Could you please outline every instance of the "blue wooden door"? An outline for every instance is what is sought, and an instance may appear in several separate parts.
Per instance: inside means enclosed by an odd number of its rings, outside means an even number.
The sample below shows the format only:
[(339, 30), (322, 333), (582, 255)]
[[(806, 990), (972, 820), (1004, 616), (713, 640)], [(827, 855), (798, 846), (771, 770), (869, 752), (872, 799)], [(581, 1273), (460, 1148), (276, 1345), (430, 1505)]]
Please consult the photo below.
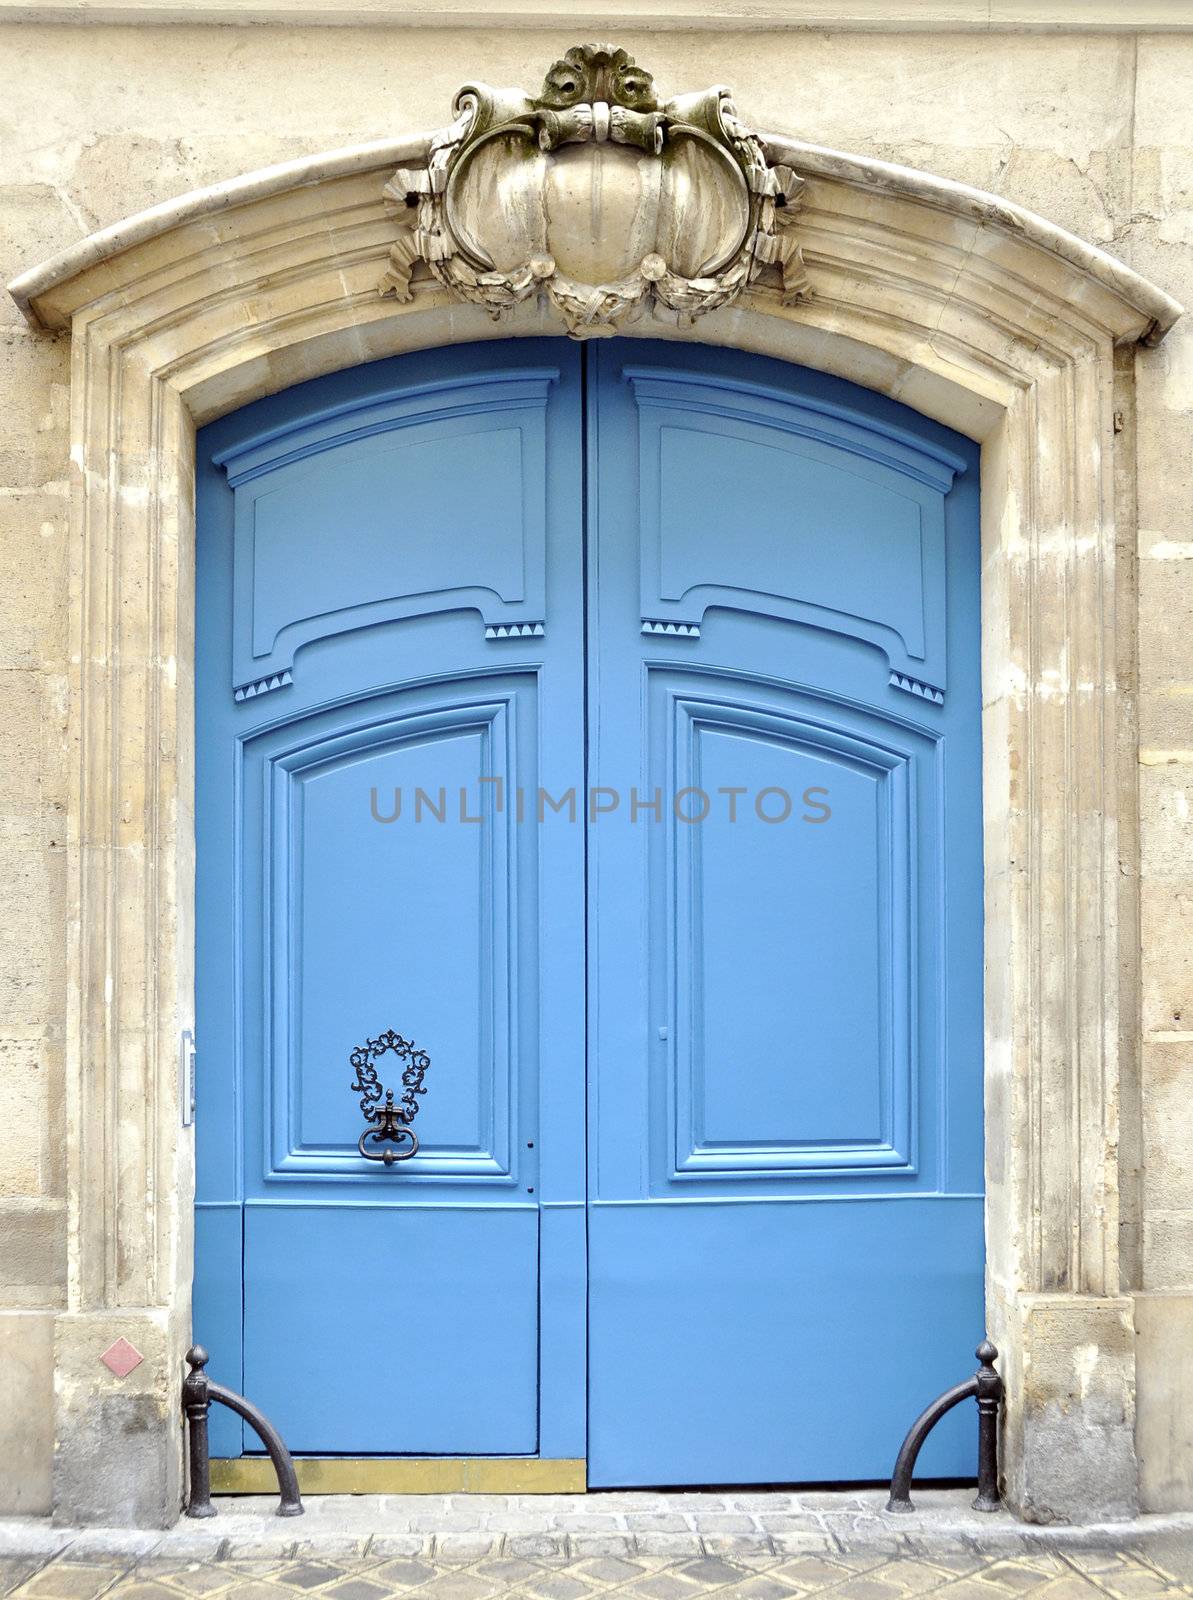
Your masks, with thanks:
[[(590, 606), (594, 660), (589, 731), (593, 784), (638, 792), (639, 802), (599, 816), (590, 831), (590, 1483), (680, 1484), (881, 1478), (914, 1412), (966, 1367), (982, 1325), (980, 775), (976, 457), (970, 445), (850, 386), (761, 360), (616, 342), (595, 351), (596, 433), (591, 445)], [(924, 1455), (926, 1470), (973, 1472), (972, 1419)]]
[[(583, 763), (582, 437), (579, 352), (542, 342), (389, 361), (290, 391), (204, 429), (199, 445), (198, 674), (198, 1206), (195, 1331), (213, 1350), (212, 1373), (234, 1373), (298, 1452), (583, 1456), (584, 1109), (583, 833), (517, 826), (513, 795), (568, 783)], [(413, 1159), (390, 1167), (361, 1159), (352, 1049), (392, 1028), (429, 1054)], [(223, 1417), (215, 1449), (239, 1454), (240, 1438)], [(377, 1063), (383, 1081), (403, 1093), (392, 1052)]]
[[(980, 772), (976, 449), (891, 402), (803, 370), (725, 352), (617, 340), (591, 348), (527, 341), (399, 359), (301, 387), (203, 430), (199, 469), (199, 1190), (196, 1328), (302, 1452), (588, 1456), (591, 1485), (880, 1478), (912, 1413), (963, 1368), (982, 1330)], [(388, 1171), (360, 1160), (350, 1049), (392, 1026), (430, 1052), (416, 1158)], [(972, 1443), (959, 1419), (932, 1442), (924, 1466), (942, 1475), (972, 1471)], [(400, 1403), (375, 1404), (388, 1377)]]

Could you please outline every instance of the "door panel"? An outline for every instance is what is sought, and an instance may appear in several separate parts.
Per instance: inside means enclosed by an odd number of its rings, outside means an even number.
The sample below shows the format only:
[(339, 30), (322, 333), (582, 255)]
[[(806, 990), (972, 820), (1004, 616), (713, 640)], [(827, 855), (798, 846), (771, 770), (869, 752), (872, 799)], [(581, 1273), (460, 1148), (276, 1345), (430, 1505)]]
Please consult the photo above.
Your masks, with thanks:
[[(595, 1206), (590, 1237), (591, 1305), (590, 1485), (826, 1482), (881, 1478), (891, 1472), (893, 1454), (917, 1410), (964, 1371), (981, 1315), (980, 1286), (958, 1268), (982, 1262), (982, 1201), (883, 1197), (836, 1205), (787, 1198), (770, 1202), (680, 1204), (662, 1200)], [(924, 1476), (973, 1476), (975, 1422), (968, 1406), (941, 1423), (920, 1457)]]
[[(531, 863), (493, 804), (496, 779), (513, 789), (533, 768), (534, 676), (478, 677), (371, 698), (353, 715), (323, 713), (288, 726), (247, 741), (244, 788), (250, 798), (260, 782), (267, 870), (260, 930), (250, 909), (249, 939), (269, 955), (272, 992), (262, 1016), (268, 1178), (349, 1176), (358, 1196), (293, 1207), (248, 1196), (245, 1223), (245, 1383), (269, 1413), (287, 1417), (292, 1449), (388, 1453), (396, 1438), (395, 1418), (359, 1392), (369, 1370), (419, 1374), (401, 1393), (401, 1447), (410, 1453), (533, 1453), (537, 1447), (538, 1229), (533, 1206), (505, 1207), (520, 1110), (535, 1093), (525, 1067), (537, 1052), (519, 1031), (520, 963), (533, 957), (535, 931), (515, 926), (519, 881), (532, 893)], [(435, 1050), (417, 1123), (420, 1153), (396, 1181), (399, 1188), (434, 1178), (460, 1185), (450, 1206), (369, 1206), (365, 1195), (377, 1187), (356, 1146), (364, 1122), (341, 1062), (386, 1024)], [(292, 1373), (276, 1360), (299, 1305), (314, 1391), (295, 1406)], [(427, 800), (402, 837), (400, 803), (418, 806), (420, 790)], [(395, 1023), (349, 1028), (389, 1004)], [(496, 1184), (496, 1201), (481, 1200), (479, 1186)]]
[[(498, 781), (513, 790), (533, 764), (536, 688), (533, 675), (502, 675), (372, 697), (353, 714), (324, 712), (246, 740), (243, 769), (246, 807), (260, 810), (266, 878), (248, 898), (249, 942), (269, 954), (271, 996), (261, 1016), (269, 1132), (269, 1174), (362, 1173), (357, 1141), (363, 1125), (356, 1097), (345, 1090), (344, 1075), (326, 1069), (381, 1026), (362, 1026), (348, 1039), (345, 1019), (371, 1017), (383, 996), (400, 1009), (402, 1034), (436, 1048), (416, 1126), (420, 1144), (419, 1174), (509, 1178), (516, 1085), (520, 941), (516, 925), (518, 839), (492, 805)], [(525, 730), (520, 760), (513, 738), (515, 721)], [(255, 873), (246, 860), (245, 885), (255, 890)], [(477, 821), (460, 823), (460, 794), (467, 815)]]
[[(534, 1454), (537, 1448), (538, 1224), (529, 1207), (323, 1206), (249, 1206), (246, 1217), (245, 1298), (252, 1333), (246, 1342), (245, 1385), (270, 1418), (287, 1417), (285, 1439), (292, 1450), (315, 1453)], [(303, 1399), (294, 1405), (295, 1369), (279, 1359), (279, 1352), (292, 1347), (297, 1333), (304, 1349), (316, 1352), (315, 1367), (300, 1363)], [(310, 1281), (317, 1263), (318, 1289)]]
[[(670, 748), (654, 779), (671, 795), (686, 795), (680, 811), (704, 821), (669, 820), (664, 862), (666, 876), (651, 948), (676, 953), (672, 983), (675, 1146), (670, 1176), (909, 1167), (912, 1160), (909, 1012), (906, 982), (912, 959), (910, 884), (916, 881), (910, 788), (917, 746), (905, 736), (896, 749), (876, 718), (840, 713), (817, 698), (713, 674), (679, 673), (648, 666), (650, 716), (662, 724)], [(930, 741), (921, 741), (921, 769), (930, 783), (935, 767)]]
[[(199, 440), (198, 848), (199, 1213), (195, 1332), (213, 1344), (213, 1372), (262, 1404), (295, 1449), (313, 1453), (584, 1455), (583, 1235), (584, 1161), (583, 830), (520, 827), (511, 797), (583, 771), (582, 431), (579, 352), (540, 340), (509, 352), (456, 350), (383, 363), (292, 390), (205, 429)], [(351, 1051), (391, 1028), (430, 1053), (413, 1159), (389, 1166), (363, 1160)], [(540, 1314), (540, 1279), (576, 1297), (581, 1315)], [(257, 1444), (220, 1416), (216, 1453)], [(383, 1084), (403, 1093), (393, 1054), (377, 1062)], [(540, 1328), (565, 1326), (570, 1340), (540, 1341)], [(393, 1385), (393, 1405), (377, 1404), (377, 1383)]]
[[(650, 367), (624, 357), (622, 388), (604, 391), (603, 407), (632, 405), (635, 419), (642, 619), (652, 633), (677, 628), (692, 636), (710, 607), (797, 621), (873, 641), (888, 655), (890, 668), (938, 691), (945, 687), (944, 498), (964, 460), (951, 448), (930, 449), (890, 418), (877, 430), (848, 404), (833, 404), (823, 379), (793, 387), (778, 363), (736, 361), (734, 375), (699, 358), (673, 364), (645, 345)], [(831, 506), (831, 540), (816, 510)]]
[[(821, 377), (725, 353), (663, 350), (618, 341), (591, 352), (589, 581), (591, 782), (617, 791), (636, 785), (640, 803), (601, 812), (590, 830), (590, 1478), (594, 1486), (882, 1477), (909, 1417), (954, 1377), (982, 1333), (980, 836), (976, 452), (939, 428), (910, 434), (901, 409)], [(924, 1469), (955, 1475), (972, 1470), (972, 1444), (960, 1423), (935, 1435)]]
[(215, 465), (224, 467), (234, 499), (233, 679), (240, 696), (289, 673), (300, 645), (375, 622), (469, 608), (478, 610), (488, 631), (542, 627), (545, 611), (547, 416), (554, 422), (552, 449), (560, 448), (558, 374), (553, 367), (493, 368), (411, 383), (418, 366), (406, 365), (402, 387), (362, 394), (277, 426), (267, 403), (260, 431), (235, 427), (235, 442), (211, 452)]

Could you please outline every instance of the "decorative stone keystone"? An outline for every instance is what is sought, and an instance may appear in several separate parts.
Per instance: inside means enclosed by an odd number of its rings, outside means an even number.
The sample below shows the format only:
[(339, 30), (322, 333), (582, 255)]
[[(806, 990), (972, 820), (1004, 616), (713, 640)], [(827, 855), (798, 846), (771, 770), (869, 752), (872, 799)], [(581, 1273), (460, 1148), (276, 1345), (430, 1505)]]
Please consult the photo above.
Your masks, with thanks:
[(809, 294), (799, 245), (791, 229), (804, 183), (788, 166), (771, 164), (761, 140), (738, 120), (728, 89), (717, 86), (660, 103), (650, 74), (613, 44), (575, 46), (550, 68), (539, 96), (477, 84), (463, 86), (454, 100), (452, 126), (432, 137), (425, 165), (399, 169), (383, 192), (401, 227), (380, 291), (409, 301), (413, 268), (420, 260), (453, 294), (487, 308), (494, 317), (543, 291), (561, 313), (572, 337), (607, 335), (653, 304), (670, 309), (685, 323), (734, 300), (766, 265), (780, 266), (785, 304)]

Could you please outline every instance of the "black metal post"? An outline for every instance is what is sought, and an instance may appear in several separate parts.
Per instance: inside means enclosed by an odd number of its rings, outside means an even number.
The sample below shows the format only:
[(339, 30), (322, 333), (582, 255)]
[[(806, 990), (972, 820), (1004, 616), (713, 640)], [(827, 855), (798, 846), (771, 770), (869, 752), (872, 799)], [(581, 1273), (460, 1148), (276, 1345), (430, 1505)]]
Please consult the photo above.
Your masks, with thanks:
[(978, 1458), (978, 1494), (973, 1508), (982, 1511), (997, 1511), (1000, 1507), (1000, 1492), (998, 1480), (998, 1435), (999, 1413), (1004, 1393), (1004, 1382), (993, 1366), (999, 1352), (988, 1339), (980, 1344), (976, 1352), (981, 1367), (975, 1377), (977, 1406), (979, 1417)]
[(265, 1446), (277, 1476), (279, 1491), (278, 1516), (300, 1516), (304, 1511), (293, 1461), (283, 1440), (265, 1415), (244, 1397), (210, 1380), (203, 1371), (209, 1358), (204, 1347), (194, 1346), (185, 1357), (192, 1370), (183, 1382), (183, 1403), (190, 1430), (191, 1493), (186, 1515), (190, 1517), (209, 1517), (217, 1514), (210, 1500), (210, 1468), (207, 1418), (211, 1401), (222, 1403), (250, 1424)]
[(190, 1485), (186, 1516), (190, 1518), (208, 1518), (217, 1515), (210, 1498), (210, 1471), (208, 1429), (208, 1416), (210, 1404), (209, 1382), (203, 1370), (209, 1358), (205, 1347), (195, 1346), (187, 1353), (187, 1363), (191, 1370), (183, 1380), (183, 1407), (188, 1427)]

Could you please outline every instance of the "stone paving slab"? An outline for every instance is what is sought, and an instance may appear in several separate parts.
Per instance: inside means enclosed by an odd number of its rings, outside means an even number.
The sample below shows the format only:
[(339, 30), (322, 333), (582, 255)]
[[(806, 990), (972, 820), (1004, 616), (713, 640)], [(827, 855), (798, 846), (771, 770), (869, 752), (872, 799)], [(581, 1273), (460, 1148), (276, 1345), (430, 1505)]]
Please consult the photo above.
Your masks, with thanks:
[(340, 1558), (300, 1556), (276, 1560), (210, 1556), (199, 1560), (163, 1557), (72, 1560), (68, 1554), (33, 1565), (0, 1558), (0, 1593), (18, 1600), (219, 1600), (381, 1600), (410, 1594), (424, 1600), (594, 1600), (604, 1596), (628, 1596), (635, 1600), (698, 1600), (707, 1595), (747, 1600), (920, 1600), (931, 1595), (951, 1600), (1142, 1600), (1155, 1596), (1193, 1596), (1190, 1564), (1167, 1559), (1163, 1552), (1103, 1551), (1092, 1565), (1077, 1551), (1052, 1550), (1011, 1556), (953, 1553), (880, 1555), (837, 1552), (798, 1556), (699, 1556), (680, 1561), (647, 1556), (566, 1558), (544, 1561), (516, 1555), (486, 1556), (474, 1562), (369, 1555)]
[(1147, 1600), (1164, 1595), (1193, 1597), (1193, 1517), (1150, 1517), (1119, 1526), (1044, 1528), (971, 1512), (971, 1491), (920, 1491), (914, 1515), (887, 1515), (884, 1493), (725, 1492), (721, 1493), (593, 1493), (583, 1496), (312, 1496), (304, 1518), (280, 1519), (264, 1496), (219, 1500), (217, 1518), (182, 1522), (166, 1532), (54, 1528), (46, 1521), (0, 1519), (0, 1597), (29, 1600), (380, 1600), (408, 1594), (427, 1600), (595, 1600), (610, 1594), (641, 1600), (696, 1600), (713, 1595), (754, 1600), (914, 1600), (933, 1594), (952, 1600)]

